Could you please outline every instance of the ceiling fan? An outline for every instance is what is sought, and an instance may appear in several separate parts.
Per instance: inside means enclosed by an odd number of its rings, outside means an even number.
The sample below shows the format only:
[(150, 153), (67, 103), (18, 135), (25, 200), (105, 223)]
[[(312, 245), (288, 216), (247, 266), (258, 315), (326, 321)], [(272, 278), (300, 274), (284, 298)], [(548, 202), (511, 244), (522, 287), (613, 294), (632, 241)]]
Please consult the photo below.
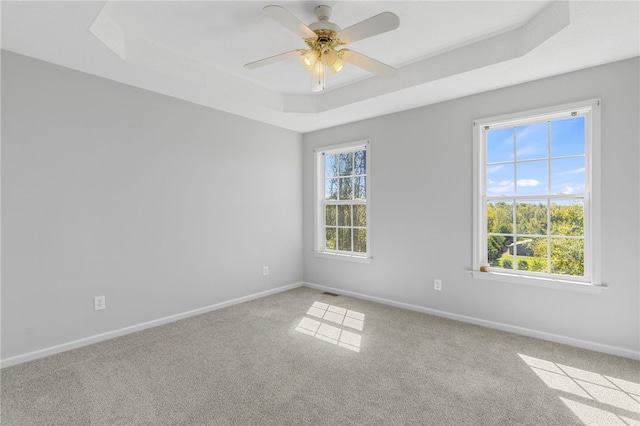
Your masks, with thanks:
[(384, 12), (346, 28), (342, 29), (337, 25), (329, 21), (332, 11), (331, 7), (324, 5), (316, 6), (315, 11), (318, 21), (307, 26), (288, 10), (280, 6), (272, 5), (264, 7), (263, 12), (302, 38), (309, 48), (290, 51), (243, 65), (249, 69), (253, 69), (293, 57), (298, 56), (303, 67), (312, 73), (312, 92), (324, 91), (327, 67), (334, 73), (339, 72), (347, 62), (379, 76), (388, 77), (395, 75), (396, 69), (350, 49), (336, 49), (341, 46), (395, 29), (399, 26), (399, 18), (391, 12)]

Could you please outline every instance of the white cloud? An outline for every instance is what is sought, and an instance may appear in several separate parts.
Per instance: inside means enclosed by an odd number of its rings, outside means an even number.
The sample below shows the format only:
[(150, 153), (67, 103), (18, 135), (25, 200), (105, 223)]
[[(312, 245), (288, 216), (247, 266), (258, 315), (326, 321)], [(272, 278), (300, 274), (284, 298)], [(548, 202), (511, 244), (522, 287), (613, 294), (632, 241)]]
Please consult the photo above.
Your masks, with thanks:
[(496, 172), (502, 169), (503, 167), (503, 165), (494, 165), (496, 166), (491, 166), (487, 168), (487, 174), (491, 174)]
[[(491, 181), (488, 182), (487, 193), (490, 195), (498, 195), (502, 194), (509, 193), (513, 194), (514, 188), (514, 182), (510, 180), (504, 180), (499, 182)], [(540, 181), (533, 179), (519, 179), (517, 182), (518, 187), (535, 187), (540, 185), (542, 183)]]
[(519, 179), (516, 184), (520, 187), (535, 187), (539, 185), (540, 185), (540, 181), (533, 179)]
[(538, 157), (542, 158), (546, 157), (546, 145), (528, 145), (517, 150), (517, 157), (520, 159), (525, 156), (530, 157)]
[(575, 193), (575, 188), (574, 188), (570, 186), (564, 186), (559, 192), (559, 194), (571, 194)]
[(560, 187), (561, 188), (553, 193), (557, 194), (580, 194), (584, 193), (585, 188), (583, 184), (577, 183), (573, 183), (569, 184), (565, 184), (564, 186)]
[[(497, 183), (497, 185), (489, 186), (487, 190), (489, 194), (501, 194), (509, 192), (513, 193), (514, 186), (513, 181), (505, 180)], [(495, 184), (495, 181), (490, 181), (491, 184)]]
[(584, 174), (585, 172), (585, 168), (583, 167), (575, 169), (574, 169), (562, 171), (563, 172), (556, 172), (555, 171), (554, 176), (564, 176), (569, 175)]

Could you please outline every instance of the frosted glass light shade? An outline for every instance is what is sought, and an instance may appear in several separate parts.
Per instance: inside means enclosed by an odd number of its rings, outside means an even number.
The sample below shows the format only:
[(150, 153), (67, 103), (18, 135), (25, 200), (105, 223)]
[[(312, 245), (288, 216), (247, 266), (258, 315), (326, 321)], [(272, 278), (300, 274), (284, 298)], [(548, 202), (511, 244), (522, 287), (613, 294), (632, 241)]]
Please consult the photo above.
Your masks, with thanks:
[(339, 56), (338, 55), (336, 59), (334, 62), (331, 66), (331, 69), (333, 73), (337, 73), (342, 70), (344, 66), (344, 62), (343, 59)]
[(320, 58), (322, 63), (327, 66), (331, 66), (335, 63), (338, 58), (338, 53), (333, 49), (328, 47), (323, 49), (321, 53), (321, 57)]
[(307, 51), (300, 55), (300, 61), (302, 65), (305, 69), (309, 71), (313, 71), (315, 65), (318, 61), (318, 55), (316, 51), (312, 50), (307, 50)]

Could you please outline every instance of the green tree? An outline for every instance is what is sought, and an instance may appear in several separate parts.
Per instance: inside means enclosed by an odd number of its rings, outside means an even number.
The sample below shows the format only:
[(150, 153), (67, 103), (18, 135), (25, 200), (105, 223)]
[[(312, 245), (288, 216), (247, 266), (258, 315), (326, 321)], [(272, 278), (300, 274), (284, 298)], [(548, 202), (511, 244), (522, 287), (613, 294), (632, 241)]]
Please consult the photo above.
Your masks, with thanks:
[(490, 236), (488, 239), (488, 260), (491, 265), (495, 266), (497, 265), (497, 261), (502, 255), (505, 250), (505, 236)]
[(366, 221), (367, 223), (366, 214), (366, 205), (362, 204), (354, 204), (353, 209), (353, 226), (356, 227), (353, 231), (354, 233), (354, 251), (360, 253), (366, 253), (367, 249), (366, 240)]
[(538, 203), (522, 202), (517, 204), (516, 213), (517, 233), (520, 234), (546, 235), (547, 231), (547, 208), (546, 204)]
[(575, 203), (567, 205), (551, 203), (551, 235), (560, 236), (584, 236), (584, 211), (582, 203)]
[(584, 276), (584, 251), (583, 246), (584, 216), (582, 204), (577, 203), (571, 204), (563, 204), (551, 203), (551, 235), (555, 237), (580, 237), (578, 238), (551, 238), (550, 243), (551, 253), (548, 252), (549, 239), (543, 238), (538, 239), (533, 245), (533, 250), (536, 262), (529, 265), (531, 271), (547, 272), (547, 259), (550, 259), (551, 273), (579, 276)]
[(584, 276), (584, 258), (583, 239), (555, 238), (551, 240), (551, 273), (579, 276)]
[(560, 237), (565, 236), (580, 237), (578, 238), (551, 238), (551, 273), (579, 276), (584, 276), (584, 209), (582, 203), (575, 202), (570, 204), (551, 204), (551, 235)]
[[(499, 202), (487, 204), (487, 229), (488, 233), (511, 233), (513, 228), (513, 203)], [(510, 242), (505, 236), (493, 235), (488, 237), (487, 247), (488, 251), (488, 260), (491, 265), (497, 266), (498, 260), (507, 249), (507, 247)]]

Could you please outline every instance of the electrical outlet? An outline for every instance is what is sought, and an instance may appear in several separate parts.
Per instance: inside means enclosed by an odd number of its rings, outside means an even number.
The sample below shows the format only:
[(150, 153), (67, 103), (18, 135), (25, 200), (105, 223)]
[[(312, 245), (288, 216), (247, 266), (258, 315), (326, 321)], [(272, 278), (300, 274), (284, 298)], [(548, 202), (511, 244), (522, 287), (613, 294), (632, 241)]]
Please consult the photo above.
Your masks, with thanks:
[(263, 275), (266, 276), (270, 273), (269, 272), (268, 266), (264, 266), (263, 269)]
[(434, 290), (441, 291), (442, 289), (442, 280), (438, 279), (434, 279)]
[(94, 297), (94, 311), (107, 309), (106, 308), (106, 297), (104, 296), (98, 296)]

